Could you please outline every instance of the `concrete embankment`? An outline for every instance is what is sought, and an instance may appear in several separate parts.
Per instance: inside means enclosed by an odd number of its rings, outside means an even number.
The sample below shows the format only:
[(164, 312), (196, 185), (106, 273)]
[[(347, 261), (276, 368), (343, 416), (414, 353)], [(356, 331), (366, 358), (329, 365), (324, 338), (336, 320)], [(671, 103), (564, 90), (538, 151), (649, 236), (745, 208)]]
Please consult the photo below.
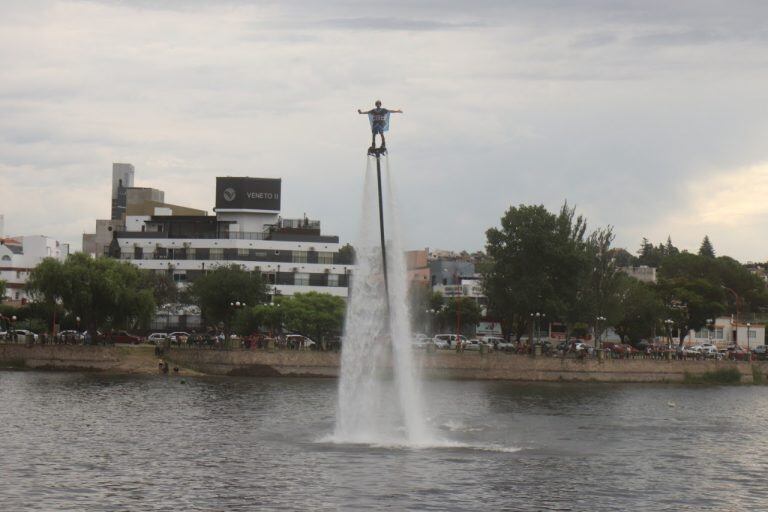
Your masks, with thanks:
[[(756, 376), (760, 381), (768, 380), (768, 362), (751, 363), (707, 360), (672, 361), (660, 360), (580, 360), (543, 357), (537, 358), (500, 353), (485, 354), (444, 352), (432, 353), (418, 352), (417, 356), (426, 377), (441, 379), (506, 380), (527, 381), (662, 382), (684, 382), (692, 376), (704, 376), (723, 371), (739, 372), (742, 383), (751, 383)], [(340, 354), (331, 352), (317, 352), (279, 351), (275, 352), (239, 350), (229, 351), (189, 349), (172, 349), (166, 353), (165, 358), (185, 373), (192, 372), (211, 375), (336, 377), (339, 373)], [(121, 373), (156, 373), (158, 359), (154, 354), (153, 347), (94, 347), (88, 346), (0, 344), (0, 368), (90, 371)]]
[[(466, 352), (462, 354), (439, 351), (435, 353), (419, 352), (417, 356), (426, 378), (482, 380), (553, 381), (642, 382), (684, 382), (687, 376), (699, 376), (733, 368), (741, 374), (741, 382), (749, 383), (753, 381), (754, 372), (764, 377), (768, 376), (768, 364), (761, 362), (746, 363), (729, 361), (699, 360), (674, 361), (637, 359), (625, 360), (583, 360), (543, 357), (535, 358), (504, 353), (480, 354)], [(338, 377), (340, 354), (320, 352), (291, 352), (233, 351), (229, 352), (176, 349), (167, 356), (176, 363), (203, 373), (223, 375), (238, 375), (309, 376)]]
[(0, 344), (0, 368), (7, 369), (82, 371), (90, 371), (120, 373), (151, 373), (157, 371), (157, 359), (154, 355), (154, 348), (149, 346), (127, 347), (113, 347), (66, 345), (42, 345)]

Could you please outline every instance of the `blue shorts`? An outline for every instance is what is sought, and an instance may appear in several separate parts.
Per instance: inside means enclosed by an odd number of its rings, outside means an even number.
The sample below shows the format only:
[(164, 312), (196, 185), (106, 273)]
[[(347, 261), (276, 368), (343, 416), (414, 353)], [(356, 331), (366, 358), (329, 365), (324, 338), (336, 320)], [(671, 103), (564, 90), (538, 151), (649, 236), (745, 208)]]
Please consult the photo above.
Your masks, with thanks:
[(375, 134), (383, 134), (384, 129), (385, 125), (383, 122), (381, 123), (374, 122), (372, 125), (372, 133)]

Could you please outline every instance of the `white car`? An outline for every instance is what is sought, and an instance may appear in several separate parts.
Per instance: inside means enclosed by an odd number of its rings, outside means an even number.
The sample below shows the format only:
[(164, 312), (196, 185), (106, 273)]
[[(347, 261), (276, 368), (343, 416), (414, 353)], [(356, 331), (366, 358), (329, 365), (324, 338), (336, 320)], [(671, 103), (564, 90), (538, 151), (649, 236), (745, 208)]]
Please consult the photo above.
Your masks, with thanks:
[(456, 348), (457, 339), (463, 343), (465, 343), (468, 341), (465, 336), (461, 335), (458, 338), (456, 334), (438, 334), (433, 337), (433, 341), (438, 348), (442, 348), (451, 349)]
[(507, 341), (501, 337), (492, 337), (490, 336), (483, 338), (483, 341), (493, 346), (495, 350), (504, 351), (511, 351), (515, 350), (515, 344)]
[(166, 333), (159, 332), (157, 333), (153, 333), (148, 336), (147, 339), (149, 343), (156, 344), (161, 341), (166, 339), (170, 336)]
[(427, 344), (431, 342), (430, 338), (423, 334), (416, 334), (412, 340), (411, 346), (418, 349), (422, 349), (426, 348)]
[(483, 345), (489, 350), (487, 351), (492, 351), (494, 347), (493, 344), (487, 342), (487, 340), (471, 339), (464, 343), (464, 350), (471, 351), (481, 351), (481, 345)]
[(316, 344), (313, 340), (302, 335), (297, 335), (286, 335), (286, 341), (288, 346), (292, 346), (296, 348), (310, 348)]
[(186, 332), (173, 332), (168, 335), (168, 336), (172, 342), (177, 343), (186, 343), (188, 339), (190, 336), (190, 334)]
[(38, 340), (38, 335), (35, 333), (26, 329), (17, 329), (10, 332), (11, 335), (21, 336), (32, 335), (35, 342), (36, 341)]
[(697, 356), (702, 354), (702, 346), (700, 345), (695, 345), (693, 346), (688, 346), (683, 348), (683, 354), (687, 356)]
[(76, 341), (83, 341), (84, 335), (75, 330), (65, 330), (60, 332), (56, 335), (60, 338), (59, 339), (63, 340), (70, 337)]

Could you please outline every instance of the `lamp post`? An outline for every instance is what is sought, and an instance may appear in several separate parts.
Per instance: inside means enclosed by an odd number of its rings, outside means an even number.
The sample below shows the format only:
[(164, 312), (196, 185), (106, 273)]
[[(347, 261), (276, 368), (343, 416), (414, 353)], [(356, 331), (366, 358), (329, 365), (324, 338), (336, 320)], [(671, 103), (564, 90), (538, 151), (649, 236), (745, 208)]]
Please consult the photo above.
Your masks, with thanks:
[(714, 319), (709, 318), (705, 321), (707, 322), (708, 333), (708, 337), (709, 345), (712, 345), (712, 333), (714, 326)]
[(668, 339), (668, 342), (671, 348), (672, 342), (672, 326), (674, 325), (674, 321), (670, 319), (665, 319), (664, 322), (666, 326)]
[[(232, 301), (231, 303), (230, 301), (230, 306), (235, 312), (241, 309), (246, 307), (246, 303), (245, 302), (237, 301)], [(230, 339), (230, 335), (229, 330), (228, 328), (226, 333), (225, 331), (225, 336), (228, 342)]]
[(10, 319), (11, 321), (11, 329), (10, 329), (13, 334), (12, 335), (12, 341), (17, 341), (17, 336), (15, 332), (15, 324), (17, 320), (17, 319), (16, 315), (12, 315)]
[(750, 333), (751, 323), (747, 322), (749, 323), (746, 323), (747, 331), (747, 351), (751, 350), (750, 349), (750, 342), (749, 337), (750, 339)]

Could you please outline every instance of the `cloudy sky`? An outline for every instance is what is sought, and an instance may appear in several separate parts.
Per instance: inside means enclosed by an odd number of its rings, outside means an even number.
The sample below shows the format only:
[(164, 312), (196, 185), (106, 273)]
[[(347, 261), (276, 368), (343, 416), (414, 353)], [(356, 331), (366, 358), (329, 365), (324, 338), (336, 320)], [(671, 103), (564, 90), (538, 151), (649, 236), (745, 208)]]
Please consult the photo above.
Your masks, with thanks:
[(619, 245), (635, 251), (643, 235), (658, 243), (669, 234), (679, 247), (695, 250), (706, 233), (719, 253), (757, 262), (768, 257), (768, 100), (768, 3), (760, 1), (473, 0), (303, 1), (102, 0), (97, 1), (3, 0), (0, 4), (0, 212), (5, 214), (6, 234), (47, 234), (80, 246), (81, 234), (109, 215), (111, 162), (130, 162), (136, 166), (136, 185), (165, 189), (167, 201), (211, 210), (216, 175), (283, 177), (283, 215), (321, 218), (326, 232), (350, 242), (355, 236), (369, 130), (366, 119), (355, 112), (377, 99), (406, 113), (394, 119), (388, 142), (409, 247), (478, 250), (484, 246), (484, 234), (511, 204), (541, 203), (554, 210), (567, 198), (594, 226), (614, 224)]

